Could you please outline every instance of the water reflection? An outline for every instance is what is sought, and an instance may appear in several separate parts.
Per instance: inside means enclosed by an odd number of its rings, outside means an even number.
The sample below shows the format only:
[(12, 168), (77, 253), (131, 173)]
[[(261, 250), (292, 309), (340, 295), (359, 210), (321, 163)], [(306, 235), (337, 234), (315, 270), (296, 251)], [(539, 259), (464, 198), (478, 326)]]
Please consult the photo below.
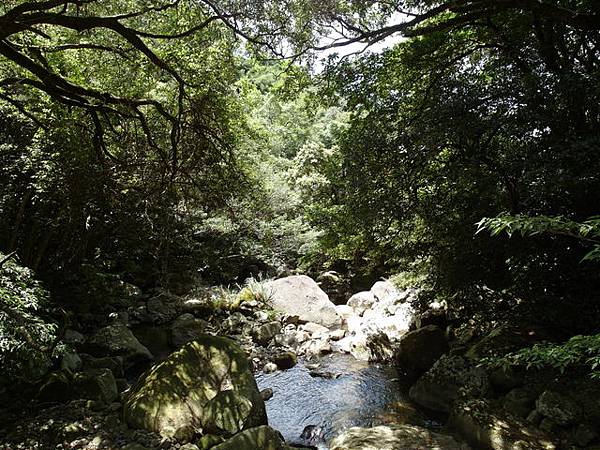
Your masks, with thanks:
[[(354, 426), (370, 426), (394, 423), (407, 423), (430, 427), (438, 425), (430, 421), (415, 408), (399, 385), (393, 369), (372, 365), (359, 361), (348, 355), (335, 354), (321, 360), (319, 369), (308, 368), (301, 363), (289, 370), (277, 373), (256, 375), (260, 389), (272, 388), (274, 392), (273, 398), (266, 402), (269, 424), (281, 432), (288, 442), (303, 443), (299, 437), (307, 425), (316, 425), (323, 428), (325, 439), (329, 440), (339, 434), (345, 429)], [(310, 376), (311, 369), (328, 378)]]

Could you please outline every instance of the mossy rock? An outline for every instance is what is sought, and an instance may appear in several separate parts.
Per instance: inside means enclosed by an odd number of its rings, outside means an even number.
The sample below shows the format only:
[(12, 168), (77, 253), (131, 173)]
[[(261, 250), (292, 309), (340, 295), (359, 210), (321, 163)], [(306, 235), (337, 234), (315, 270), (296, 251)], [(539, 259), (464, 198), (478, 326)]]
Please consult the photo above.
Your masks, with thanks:
[(223, 443), (211, 448), (211, 450), (284, 450), (287, 448), (279, 432), (268, 426), (262, 426), (246, 430), (236, 435)]
[(267, 423), (265, 408), (247, 359), (242, 350), (232, 340), (208, 335), (201, 335), (145, 374), (131, 390), (125, 401), (124, 408), (124, 418), (129, 427), (146, 429), (168, 437), (181, 435), (180, 429), (185, 431), (183, 440), (193, 437), (188, 435), (190, 430), (202, 430), (215, 434), (229, 436), (245, 429), (262, 425)]

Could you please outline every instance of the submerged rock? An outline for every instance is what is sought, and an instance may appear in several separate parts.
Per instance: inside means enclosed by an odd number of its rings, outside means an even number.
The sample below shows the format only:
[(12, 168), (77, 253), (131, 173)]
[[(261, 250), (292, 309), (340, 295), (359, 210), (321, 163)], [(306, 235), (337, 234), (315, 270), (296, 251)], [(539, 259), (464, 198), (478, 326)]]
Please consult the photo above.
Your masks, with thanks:
[(395, 450), (399, 449), (422, 450), (468, 450), (469, 448), (466, 444), (458, 442), (453, 437), (433, 432), (421, 427), (410, 425), (403, 425), (399, 426), (379, 426), (371, 428), (366, 428), (354, 427), (349, 429), (332, 441), (330, 445), (331, 450)]
[(267, 424), (265, 407), (245, 355), (235, 343), (229, 339), (203, 335), (188, 344), (143, 376), (131, 390), (125, 401), (124, 410), (124, 419), (129, 426), (156, 432), (166, 437), (177, 437), (182, 440), (190, 439), (198, 430), (228, 436), (247, 428)]
[(304, 275), (300, 275), (283, 278), (265, 283), (265, 288), (268, 293), (270, 303), (274, 309), (287, 315), (298, 316), (301, 321), (306, 322), (313, 322), (329, 328), (341, 326), (341, 319), (336, 310), (335, 306), (329, 299), (326, 293), (320, 288), (316, 282), (309, 277)]

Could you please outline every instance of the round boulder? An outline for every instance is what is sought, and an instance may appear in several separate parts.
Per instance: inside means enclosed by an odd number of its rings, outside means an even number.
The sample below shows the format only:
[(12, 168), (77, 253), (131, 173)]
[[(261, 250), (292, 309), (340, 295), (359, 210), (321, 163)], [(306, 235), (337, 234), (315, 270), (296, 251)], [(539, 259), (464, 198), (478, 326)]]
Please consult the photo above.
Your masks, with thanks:
[(329, 299), (327, 295), (318, 285), (314, 280), (307, 276), (303, 275), (282, 278), (264, 284), (270, 303), (274, 309), (290, 316), (298, 316), (301, 321), (306, 322), (314, 322), (329, 328), (341, 326), (341, 319), (336, 310), (335, 306)]
[(131, 390), (124, 403), (124, 419), (130, 427), (144, 429), (158, 433), (166, 437), (175, 437), (181, 440), (190, 439), (199, 430), (214, 434), (229, 436), (244, 429), (259, 426), (267, 423), (265, 408), (245, 354), (233, 341), (225, 338), (206, 335), (201, 335), (195, 340), (187, 344), (141, 378)]

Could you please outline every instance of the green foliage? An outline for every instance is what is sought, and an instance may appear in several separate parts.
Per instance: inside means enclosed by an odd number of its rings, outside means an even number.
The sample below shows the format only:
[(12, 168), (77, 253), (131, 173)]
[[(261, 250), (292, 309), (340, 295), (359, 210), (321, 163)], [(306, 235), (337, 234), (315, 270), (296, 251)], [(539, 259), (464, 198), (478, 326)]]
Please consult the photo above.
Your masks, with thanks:
[(558, 370), (562, 373), (569, 369), (577, 367), (586, 367), (591, 373), (591, 377), (600, 379), (600, 335), (595, 335), (583, 336), (579, 335), (571, 338), (564, 344), (537, 344), (530, 348), (526, 348), (509, 354), (497, 359), (487, 359), (483, 363), (496, 367), (520, 366), (529, 369), (542, 369), (550, 367)]
[(484, 218), (478, 224), (477, 234), (485, 229), (490, 232), (492, 236), (496, 236), (504, 232), (510, 236), (516, 233), (520, 233), (524, 237), (537, 235), (543, 233), (570, 236), (584, 241), (594, 247), (583, 257), (583, 261), (596, 261), (600, 260), (600, 216), (594, 216), (583, 222), (576, 222), (563, 217), (551, 217), (543, 216), (529, 217), (521, 215), (512, 216), (507, 214), (502, 214), (494, 218)]
[(0, 253), (0, 261), (5, 261), (0, 267), (0, 363), (2, 367), (2, 375), (20, 379), (30, 380), (35, 378), (39, 371), (48, 366), (50, 358), (55, 350), (55, 344), (57, 325), (48, 320), (48, 306), (49, 294), (35, 278), (33, 272), (10, 259), (6, 260), (6, 255)]

